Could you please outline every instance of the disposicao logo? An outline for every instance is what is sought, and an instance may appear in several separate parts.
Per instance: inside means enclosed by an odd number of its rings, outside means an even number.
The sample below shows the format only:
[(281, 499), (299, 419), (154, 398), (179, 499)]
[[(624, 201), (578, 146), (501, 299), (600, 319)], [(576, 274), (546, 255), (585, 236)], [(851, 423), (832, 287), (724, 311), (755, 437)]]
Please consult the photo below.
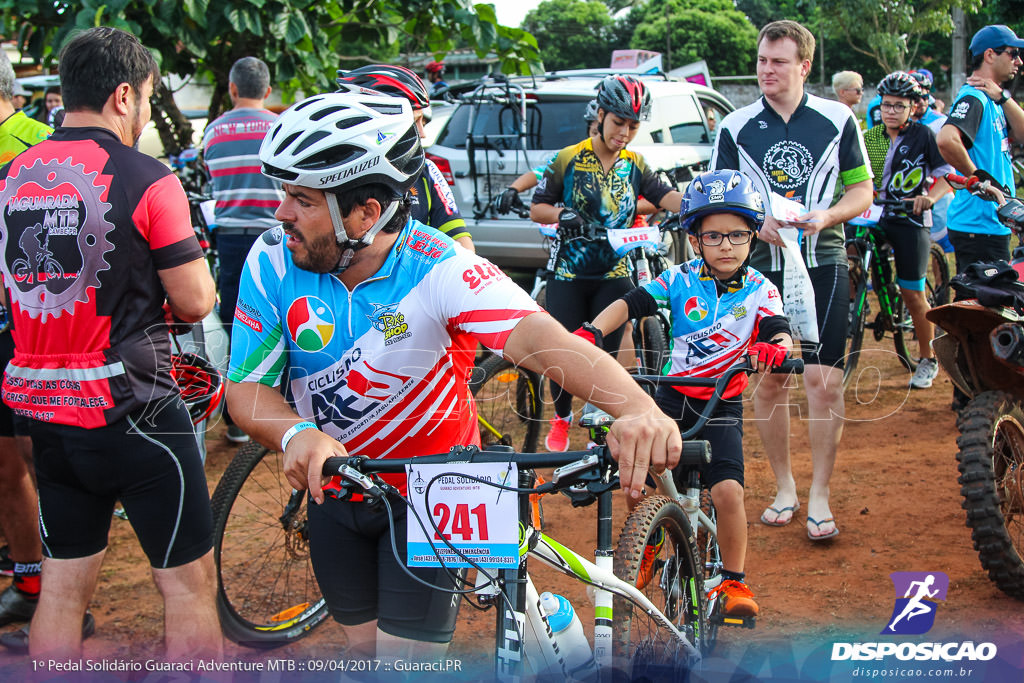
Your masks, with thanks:
[[(895, 594), (893, 611), (880, 635), (920, 635), (928, 632), (934, 625), (938, 601), (945, 601), (949, 585), (949, 578), (945, 573), (937, 572), (893, 572), (890, 576), (894, 586)], [(993, 659), (997, 653), (996, 645), (989, 642), (975, 643), (971, 641), (958, 642), (877, 642), (833, 643), (831, 660), (835, 661), (850, 660), (882, 660), (889, 656), (895, 656), (898, 660), (935, 661), (985, 661)]]
[(301, 350), (309, 352), (316, 352), (325, 348), (333, 336), (335, 321), (333, 313), (322, 300), (314, 296), (307, 296), (294, 300), (287, 312), (286, 321), (290, 337)]
[(684, 312), (687, 318), (694, 322), (698, 322), (704, 319), (708, 312), (708, 304), (704, 299), (698, 296), (693, 296), (687, 300), (684, 306)]

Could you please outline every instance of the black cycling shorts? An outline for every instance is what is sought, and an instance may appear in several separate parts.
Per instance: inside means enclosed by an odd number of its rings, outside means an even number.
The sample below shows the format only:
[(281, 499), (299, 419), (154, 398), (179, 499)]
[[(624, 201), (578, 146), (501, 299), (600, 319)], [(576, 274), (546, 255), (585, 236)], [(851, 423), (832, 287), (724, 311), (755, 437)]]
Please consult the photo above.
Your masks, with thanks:
[(115, 501), (120, 500), (150, 564), (157, 569), (182, 566), (203, 556), (212, 548), (212, 517), (206, 479), (194, 431), (186, 407), (178, 398), (138, 409), (110, 426), (92, 429), (30, 420), (30, 428), (39, 493), (40, 527), (44, 555), (51, 558), (70, 559), (90, 556), (106, 548)]
[(880, 225), (886, 239), (892, 247), (896, 269), (897, 284), (904, 289), (923, 292), (925, 288), (925, 281), (929, 263), (931, 239), (930, 228), (915, 225), (906, 221), (893, 221), (883, 220)]
[[(28, 421), (24, 418), (15, 414), (6, 404), (0, 401), (0, 437), (28, 436)], [(8, 330), (0, 334), (0, 374), (2, 374), (7, 365), (14, 356), (14, 345), (12, 333)]]
[[(709, 489), (721, 481), (736, 480), (742, 487), (744, 483), (743, 436), (743, 412), (742, 395), (720, 402), (712, 417), (697, 435), (696, 439), (709, 441), (712, 452), (711, 462), (701, 467), (701, 479), (703, 486)], [(687, 396), (670, 387), (660, 387), (656, 393), (655, 400), (660, 409), (677, 422), (682, 432), (691, 428), (707, 405), (707, 401)], [(680, 492), (686, 488), (686, 482), (681, 480), (681, 473), (678, 467), (674, 472), (676, 485)]]
[[(419, 641), (449, 643), (454, 632), (461, 597), (457, 594), (431, 589), (415, 581), (403, 569), (406, 558), (406, 506), (399, 498), (390, 498), (391, 508), (395, 516), (395, 542), (403, 567), (396, 562), (391, 545), (387, 511), (383, 504), (373, 507), (361, 502), (346, 502), (330, 499), (319, 505), (309, 499), (308, 514), (311, 560), (316, 577), (332, 618), (344, 625), (359, 625), (376, 619), (381, 630), (395, 636)], [(433, 585), (454, 588), (455, 584), (444, 568), (408, 568), (419, 578)]]
[[(844, 261), (837, 264), (808, 268), (808, 272), (814, 292), (819, 336), (819, 343), (798, 342), (805, 365), (825, 365), (843, 369), (845, 364), (846, 346), (849, 322), (850, 297), (848, 264)], [(783, 271), (770, 271), (763, 273), (783, 293)]]

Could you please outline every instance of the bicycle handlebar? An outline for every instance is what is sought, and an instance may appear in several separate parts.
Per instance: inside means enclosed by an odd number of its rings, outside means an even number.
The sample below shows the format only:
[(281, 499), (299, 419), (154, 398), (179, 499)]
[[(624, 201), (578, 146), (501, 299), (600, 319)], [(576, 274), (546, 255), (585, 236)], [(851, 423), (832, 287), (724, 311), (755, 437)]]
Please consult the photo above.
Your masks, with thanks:
[[(973, 195), (987, 201), (991, 201), (998, 204), (997, 219), (1004, 225), (1020, 235), (1024, 235), (1024, 204), (1018, 198), (1003, 196), (1000, 202), (1000, 196), (1002, 189), (994, 187), (990, 180), (982, 180), (973, 175), (969, 178), (952, 173), (948, 173), (945, 177), (950, 186), (957, 190), (965, 189)], [(994, 190), (999, 190), (999, 194), (995, 194)]]

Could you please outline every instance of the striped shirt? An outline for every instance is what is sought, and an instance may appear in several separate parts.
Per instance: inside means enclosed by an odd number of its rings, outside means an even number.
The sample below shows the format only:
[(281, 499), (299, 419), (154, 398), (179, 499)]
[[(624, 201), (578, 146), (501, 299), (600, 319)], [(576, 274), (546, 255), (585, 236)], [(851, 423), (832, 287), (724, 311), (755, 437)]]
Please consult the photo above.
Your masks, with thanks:
[(228, 111), (207, 126), (203, 141), (204, 157), (212, 178), (213, 194), (216, 201), (215, 216), (217, 229), (223, 232), (245, 228), (266, 229), (279, 224), (274, 215), (283, 198), (279, 183), (260, 174), (259, 148), (265, 135), (277, 118), (271, 111), (244, 108)]

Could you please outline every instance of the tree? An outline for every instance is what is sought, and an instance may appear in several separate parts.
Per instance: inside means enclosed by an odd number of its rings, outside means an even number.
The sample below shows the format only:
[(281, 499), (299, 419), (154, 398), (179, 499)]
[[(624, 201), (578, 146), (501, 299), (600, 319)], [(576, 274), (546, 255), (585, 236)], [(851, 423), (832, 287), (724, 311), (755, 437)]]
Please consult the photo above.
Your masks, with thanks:
[(833, 0), (824, 18), (832, 33), (840, 35), (851, 50), (873, 57), (885, 71), (904, 70), (916, 63), (922, 37), (935, 32), (948, 37), (953, 29), (951, 10), (958, 6), (969, 14), (981, 9), (981, 0), (921, 0), (911, 3), (904, 0)]
[(631, 9), (629, 21), (636, 26), (629, 44), (634, 48), (662, 51), (665, 70), (703, 59), (707, 61), (709, 71), (714, 74), (733, 74), (752, 73), (754, 66), (757, 30), (743, 14), (734, 7), (732, 0), (650, 0)]
[(555, 70), (603, 67), (609, 65), (615, 37), (613, 20), (606, 5), (598, 0), (545, 0), (526, 15), (521, 27), (535, 37), (546, 69)]
[[(498, 25), (492, 4), (473, 5), (470, 0), (347, 0), (324, 2), (315, 0), (93, 0), (0, 0), (0, 11), (6, 35), (18, 37), (19, 46), (41, 64), (51, 66), (73, 30), (101, 25), (116, 26), (136, 34), (157, 56), (162, 72), (208, 79), (215, 85), (208, 110), (210, 119), (220, 113), (227, 102), (228, 69), (240, 56), (260, 56), (269, 66), (273, 85), (289, 97), (299, 90), (310, 92), (332, 89), (335, 72), (341, 62), (362, 57), (367, 61), (397, 54), (397, 43), (403, 37), (440, 56), (462, 40), (481, 56), (494, 51), (501, 59), (501, 71), (526, 73), (541, 68), (535, 39), (523, 30)], [(154, 96), (154, 119), (169, 154), (191, 143), (191, 127), (177, 109), (170, 93), (159, 87)]]

